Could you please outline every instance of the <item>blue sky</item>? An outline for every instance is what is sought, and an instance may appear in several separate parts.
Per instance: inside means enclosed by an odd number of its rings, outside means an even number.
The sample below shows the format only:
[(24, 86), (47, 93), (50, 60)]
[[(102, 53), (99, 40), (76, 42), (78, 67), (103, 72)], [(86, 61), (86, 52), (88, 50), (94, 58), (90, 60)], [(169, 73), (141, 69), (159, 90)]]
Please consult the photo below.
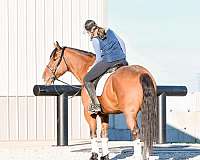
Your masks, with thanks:
[(199, 42), (200, 42), (200, 5), (200, 0), (137, 0), (133, 0), (119, 1), (109, 0), (109, 22), (112, 26), (116, 24), (115, 28), (116, 27), (125, 32), (129, 32), (130, 36), (134, 39), (138, 38), (137, 39), (136, 47), (163, 47), (172, 48), (170, 47), (181, 48), (185, 47), (188, 48), (200, 48)]
[(200, 0), (132, 0), (120, 1), (108, 0), (108, 26), (112, 29), (125, 41), (127, 49), (127, 55), (129, 63), (142, 65), (148, 68), (154, 75), (158, 84), (169, 85), (187, 85), (190, 92), (200, 91), (200, 14)]

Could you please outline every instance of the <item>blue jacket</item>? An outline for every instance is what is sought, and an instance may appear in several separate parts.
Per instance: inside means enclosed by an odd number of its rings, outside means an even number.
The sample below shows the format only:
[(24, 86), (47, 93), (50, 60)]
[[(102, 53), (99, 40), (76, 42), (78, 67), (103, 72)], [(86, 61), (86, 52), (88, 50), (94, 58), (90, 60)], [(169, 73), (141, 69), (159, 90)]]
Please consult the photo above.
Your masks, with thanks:
[(126, 56), (121, 47), (117, 37), (116, 36), (112, 30), (108, 29), (106, 34), (106, 38), (102, 40), (103, 39), (101, 39), (97, 37), (92, 39), (98, 39), (100, 48), (100, 54), (97, 50), (96, 47), (98, 47), (98, 45), (94, 46), (96, 45), (93, 44), (96, 54), (96, 58), (101, 57), (101, 60), (108, 62), (113, 62), (117, 60), (120, 60), (126, 58)]

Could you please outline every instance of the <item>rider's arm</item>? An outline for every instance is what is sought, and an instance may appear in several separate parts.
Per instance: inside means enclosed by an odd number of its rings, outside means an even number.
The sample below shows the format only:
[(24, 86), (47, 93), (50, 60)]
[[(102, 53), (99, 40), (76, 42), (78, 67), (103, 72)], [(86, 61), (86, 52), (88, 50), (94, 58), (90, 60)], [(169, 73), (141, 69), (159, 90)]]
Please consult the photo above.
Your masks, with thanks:
[(116, 34), (114, 33), (119, 42), (122, 49), (125, 54), (126, 54), (126, 49), (124, 41)]
[(93, 38), (92, 40), (92, 44), (96, 55), (96, 59), (95, 64), (100, 61), (102, 60), (101, 55), (101, 53), (99, 41), (97, 38)]

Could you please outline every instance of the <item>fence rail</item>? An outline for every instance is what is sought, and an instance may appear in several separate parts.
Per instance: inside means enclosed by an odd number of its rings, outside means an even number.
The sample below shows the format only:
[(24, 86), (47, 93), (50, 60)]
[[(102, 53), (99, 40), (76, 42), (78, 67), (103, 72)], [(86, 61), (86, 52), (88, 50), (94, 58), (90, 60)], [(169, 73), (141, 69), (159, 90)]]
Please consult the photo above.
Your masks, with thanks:
[[(33, 92), (35, 96), (57, 96), (57, 145), (60, 146), (68, 145), (68, 96), (72, 96), (76, 94), (76, 96), (80, 96), (80, 92), (81, 86), (79, 85), (70, 86), (68, 85), (52, 85), (48, 86), (44, 85), (35, 85), (33, 89)], [(185, 86), (157, 86), (157, 94), (159, 97), (159, 114), (158, 112), (159, 118), (159, 138), (158, 143), (165, 143), (166, 141), (166, 96), (186, 96), (187, 92), (187, 87)]]

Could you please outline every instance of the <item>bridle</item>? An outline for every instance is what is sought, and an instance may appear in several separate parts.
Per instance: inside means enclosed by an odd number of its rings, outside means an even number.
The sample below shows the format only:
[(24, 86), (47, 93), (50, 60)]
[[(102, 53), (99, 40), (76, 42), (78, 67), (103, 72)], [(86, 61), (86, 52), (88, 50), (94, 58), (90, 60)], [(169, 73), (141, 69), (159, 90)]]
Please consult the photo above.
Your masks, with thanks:
[[(74, 94), (71, 98), (72, 98), (77, 95), (78, 95), (81, 89), (80, 87), (73, 86), (69, 84), (68, 83), (61, 80), (57, 78), (55, 74), (57, 70), (57, 69), (59, 66), (62, 60), (63, 59), (66, 66), (67, 67), (68, 67), (67, 64), (66, 59), (64, 55), (64, 50), (68, 47), (62, 47), (61, 54), (59, 59), (57, 63), (55, 68), (53, 69), (47, 65), (47, 68), (52, 72), (53, 76), (52, 76), (48, 79), (51, 79), (54, 84), (55, 79), (56, 80), (59, 81), (63, 83), (72, 87), (72, 89), (75, 88), (79, 88), (80, 90)], [(51, 58), (53, 57), (57, 50), (57, 48), (55, 48), (51, 54), (50, 57)]]
[[(55, 68), (52, 69), (52, 68), (47, 65), (47, 67), (52, 73), (54, 75), (49, 78), (52, 80), (53, 84), (55, 80), (59, 80), (58, 79), (55, 74), (57, 70), (57, 69), (59, 66), (63, 58), (66, 66), (67, 68), (67, 65), (66, 60), (64, 56), (64, 52), (65, 48), (66, 48), (68, 47), (63, 47), (61, 50), (61, 54), (57, 63), (55, 67)], [(55, 48), (51, 54), (50, 57), (51, 59), (53, 57), (57, 50), (57, 48)]]

